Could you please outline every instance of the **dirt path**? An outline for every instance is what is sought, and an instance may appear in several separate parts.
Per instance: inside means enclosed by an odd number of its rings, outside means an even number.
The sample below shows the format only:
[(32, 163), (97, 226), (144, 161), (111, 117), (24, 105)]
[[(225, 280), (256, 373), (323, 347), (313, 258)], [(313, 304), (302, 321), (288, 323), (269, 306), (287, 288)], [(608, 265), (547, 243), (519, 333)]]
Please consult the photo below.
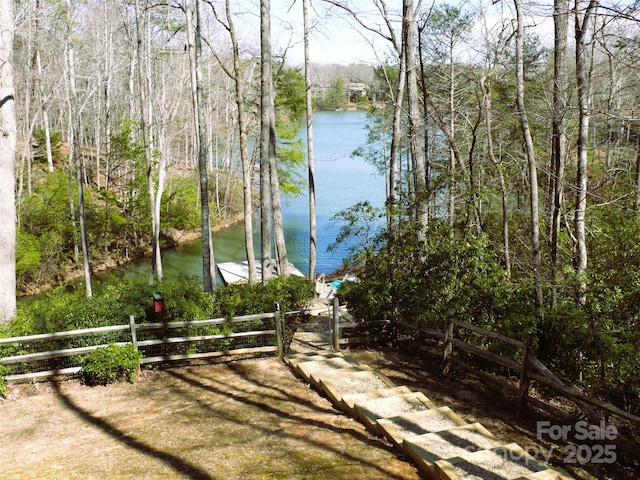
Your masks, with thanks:
[(419, 479), (415, 466), (400, 459), (389, 444), (369, 434), (361, 424), (335, 411), (329, 402), (292, 375), (287, 367), (275, 359), (262, 359), (203, 366), (184, 367), (145, 373), (136, 383), (87, 388), (74, 381), (13, 387), (10, 398), (0, 402), (1, 474), (2, 479), (160, 479), (181, 478), (204, 479)]

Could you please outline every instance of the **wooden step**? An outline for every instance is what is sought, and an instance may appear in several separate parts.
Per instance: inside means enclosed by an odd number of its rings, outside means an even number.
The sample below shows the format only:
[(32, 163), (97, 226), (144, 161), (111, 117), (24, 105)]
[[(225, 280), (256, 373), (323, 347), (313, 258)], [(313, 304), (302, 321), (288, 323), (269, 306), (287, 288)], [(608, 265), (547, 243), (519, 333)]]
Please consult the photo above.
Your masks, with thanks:
[(331, 378), (331, 377), (322, 378), (320, 382), (320, 388), (329, 398), (337, 408), (341, 408), (343, 395), (354, 394), (394, 387), (397, 386), (381, 372), (374, 369), (356, 372), (352, 372), (346, 375)]
[(384, 431), (378, 427), (378, 419), (394, 417), (410, 413), (428, 410), (437, 406), (423, 394), (420, 392), (414, 392), (409, 394), (402, 394), (391, 397), (375, 399), (362, 402), (355, 405), (357, 417), (369, 429), (377, 434), (384, 435)]
[(341, 358), (327, 359), (316, 361), (301, 362), (297, 365), (297, 369), (303, 378), (320, 388), (320, 383), (322, 379), (330, 379), (332, 378), (346, 376), (354, 372), (371, 370), (371, 368), (365, 365), (359, 365), (357, 362), (353, 363), (346, 357)]
[(384, 398), (402, 394), (411, 393), (411, 390), (405, 386), (398, 386), (389, 388), (379, 389), (361, 393), (347, 394), (342, 396), (341, 402), (343, 410), (353, 416), (357, 416), (356, 413), (355, 403), (362, 402), (379, 398)]
[(315, 352), (303, 352), (290, 354), (284, 357), (284, 360), (286, 364), (295, 369), (300, 362), (311, 361), (316, 361), (325, 358), (340, 358), (344, 357), (344, 354), (340, 352), (324, 351), (319, 351)]
[(437, 432), (417, 436), (403, 441), (403, 449), (415, 462), (422, 471), (435, 479), (435, 462), (444, 459), (449, 459), (477, 451), (489, 449), (504, 444), (479, 423), (472, 423)]
[(445, 430), (459, 426), (465, 425), (468, 423), (460, 417), (448, 407), (444, 406), (423, 411), (410, 413), (390, 418), (382, 419), (378, 419), (378, 426), (387, 438), (395, 445), (401, 448), (405, 439), (411, 439), (418, 436), (434, 432)]
[(442, 480), (464, 480), (470, 478), (513, 480), (525, 478), (533, 474), (549, 469), (546, 465), (537, 460), (529, 454), (516, 443), (512, 443), (489, 449), (468, 453), (455, 458), (435, 461), (435, 478)]
[(573, 480), (573, 477), (569, 475), (566, 471), (560, 468), (556, 467), (550, 467), (545, 470), (528, 475), (524, 477), (519, 478), (518, 480)]

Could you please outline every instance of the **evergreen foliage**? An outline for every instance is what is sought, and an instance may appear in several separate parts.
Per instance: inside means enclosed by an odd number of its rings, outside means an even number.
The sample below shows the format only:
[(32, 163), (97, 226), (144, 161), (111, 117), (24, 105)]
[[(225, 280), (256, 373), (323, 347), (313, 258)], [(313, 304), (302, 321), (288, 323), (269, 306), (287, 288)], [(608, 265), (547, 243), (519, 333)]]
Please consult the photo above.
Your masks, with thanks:
[(221, 315), (227, 317), (247, 315), (274, 311), (277, 303), (282, 312), (295, 311), (303, 311), (307, 309), (314, 294), (314, 286), (308, 279), (296, 276), (284, 277), (279, 276), (270, 278), (265, 285), (258, 283), (250, 285), (234, 284), (218, 289), (216, 293), (217, 306)]
[(84, 383), (91, 386), (102, 385), (106, 385), (121, 379), (125, 379), (131, 383), (135, 381), (137, 372), (142, 354), (136, 350), (132, 344), (118, 345), (112, 343), (105, 347), (102, 347), (92, 351), (84, 357), (81, 375)]

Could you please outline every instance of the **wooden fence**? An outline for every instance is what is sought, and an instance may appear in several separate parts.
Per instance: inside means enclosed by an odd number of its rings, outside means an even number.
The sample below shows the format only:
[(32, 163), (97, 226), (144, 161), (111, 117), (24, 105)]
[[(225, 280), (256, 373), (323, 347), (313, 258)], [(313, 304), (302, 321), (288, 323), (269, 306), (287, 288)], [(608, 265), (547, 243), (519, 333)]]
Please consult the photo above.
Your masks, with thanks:
[[(632, 414), (608, 402), (593, 398), (567, 385), (547, 368), (531, 351), (533, 337), (529, 336), (522, 340), (513, 339), (459, 320), (455, 319), (452, 312), (448, 311), (443, 332), (427, 328), (422, 328), (409, 322), (401, 321), (397, 323), (413, 332), (418, 332), (433, 337), (442, 342), (442, 359), (441, 372), (446, 375), (451, 365), (461, 368), (494, 385), (501, 389), (510, 391), (516, 395), (518, 417), (522, 414), (529, 402), (544, 408), (545, 404), (529, 396), (530, 382), (534, 381), (556, 392), (575, 403), (594, 420), (602, 417), (595, 408), (619, 417), (640, 426), (640, 417)], [(456, 329), (475, 334), (479, 338), (485, 338), (505, 344), (518, 352), (519, 362), (510, 357), (489, 351), (463, 340), (456, 335)], [(517, 384), (487, 372), (462, 360), (454, 354), (454, 347), (472, 356), (502, 367), (517, 374), (519, 379)]]
[(285, 314), (277, 310), (273, 312), (239, 317), (211, 319), (201, 321), (138, 323), (131, 317), (128, 325), (119, 325), (18, 337), (0, 338), (0, 365), (4, 367), (6, 381), (20, 381), (51, 377), (56, 375), (75, 374), (81, 370), (83, 356), (96, 349), (112, 343), (120, 345), (131, 343), (143, 354), (142, 364), (181, 360), (201, 359), (227, 355), (277, 353), (282, 359), (285, 347), (285, 315), (295, 314), (300, 312), (289, 312)]
[[(287, 332), (284, 318), (303, 312), (280, 312), (277, 306), (274, 312), (228, 318), (209, 319), (197, 321), (137, 323), (132, 315), (126, 324), (17, 337), (0, 338), (0, 366), (4, 366), (4, 378), (8, 381), (25, 381), (78, 373), (82, 367), (82, 359), (87, 353), (112, 343), (119, 345), (130, 343), (144, 355), (140, 364), (147, 364), (180, 360), (194, 360), (231, 355), (275, 353), (282, 359), (285, 353)], [(365, 329), (363, 322), (352, 322), (335, 300), (327, 313), (331, 318), (331, 346), (338, 350), (341, 345), (353, 345), (387, 338), (371, 329), (384, 329), (390, 322), (368, 323)], [(317, 313), (323, 309), (312, 309), (304, 313)]]
[[(121, 344), (131, 343), (144, 354), (141, 363), (145, 364), (179, 360), (202, 359), (229, 355), (275, 353), (282, 359), (286, 346), (285, 317), (302, 312), (281, 313), (278, 308), (273, 312), (239, 317), (180, 322), (137, 323), (131, 316), (129, 324), (18, 337), (0, 338), (0, 366), (4, 367), (6, 381), (22, 381), (80, 372), (83, 355), (110, 343)], [(518, 397), (518, 415), (523, 412), (528, 403), (544, 405), (529, 395), (531, 380), (551, 389), (576, 403), (592, 418), (599, 418), (596, 408), (640, 425), (640, 418), (610, 403), (593, 398), (567, 385), (550, 371), (531, 351), (532, 337), (516, 340), (456, 319), (452, 312), (448, 312), (443, 332), (402, 321), (395, 322), (395, 326), (407, 328), (412, 334), (421, 333), (442, 343), (442, 373), (446, 375), (451, 365), (467, 370), (482, 379), (503, 389), (512, 391)], [(355, 345), (389, 340), (392, 336), (390, 321), (370, 322), (356, 322), (340, 311), (339, 301), (336, 297), (329, 312), (330, 347), (337, 351), (344, 345)], [(520, 362), (469, 343), (456, 336), (456, 328), (505, 344), (518, 351)], [(517, 385), (463, 361), (454, 354), (454, 348), (517, 373), (519, 378)]]

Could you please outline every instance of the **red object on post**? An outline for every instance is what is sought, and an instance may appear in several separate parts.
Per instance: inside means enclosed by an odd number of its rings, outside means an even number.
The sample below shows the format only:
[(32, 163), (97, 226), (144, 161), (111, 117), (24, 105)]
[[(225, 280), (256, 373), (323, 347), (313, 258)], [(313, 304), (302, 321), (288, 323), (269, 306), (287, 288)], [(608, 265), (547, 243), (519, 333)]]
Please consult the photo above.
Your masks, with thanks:
[(162, 294), (160, 293), (155, 292), (154, 294), (153, 292), (154, 306), (154, 311), (156, 314), (161, 313), (164, 311), (164, 299)]

